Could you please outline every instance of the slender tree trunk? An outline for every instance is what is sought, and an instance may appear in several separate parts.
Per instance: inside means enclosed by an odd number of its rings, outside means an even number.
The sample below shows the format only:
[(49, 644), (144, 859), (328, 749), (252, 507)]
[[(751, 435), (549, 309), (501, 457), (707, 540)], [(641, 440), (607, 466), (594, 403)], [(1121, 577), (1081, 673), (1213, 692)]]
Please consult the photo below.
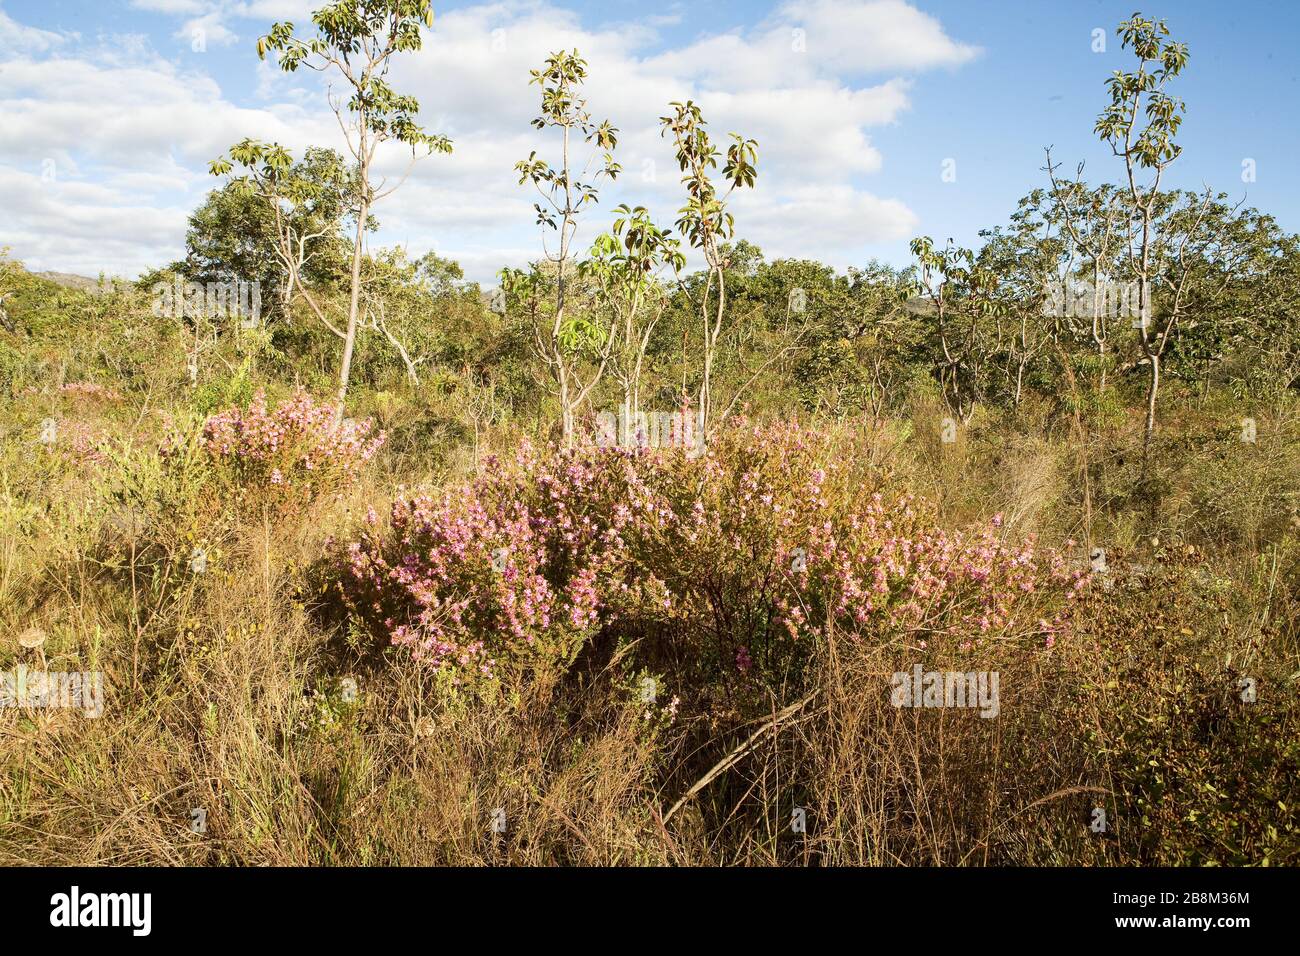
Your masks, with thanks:
[(405, 347), (388, 328), (385, 321), (376, 322), (376, 327), (381, 331), (401, 357), (407, 372), (408, 379), (412, 385), (419, 386), (419, 380), (415, 365)]
[(556, 289), (557, 303), (552, 335), (552, 342), (558, 369), (561, 375), (562, 437), (564, 449), (572, 448), (574, 439), (574, 411), (568, 383), (568, 370), (560, 338), (563, 328), (566, 306), (566, 272), (569, 243), (572, 234), (574, 212), (569, 158), (570, 126), (566, 124), (563, 128), (562, 171), (564, 178), (565, 209), (560, 227), (560, 241)]
[(359, 315), (359, 300), (361, 281), (362, 246), (369, 205), (368, 201), (363, 200), (359, 209), (351, 273), (351, 291), (348, 322), (340, 371), (340, 385), (336, 405), (336, 422), (342, 422), (345, 412), (345, 406)]
[[(723, 273), (720, 267), (714, 266), (706, 289), (702, 312), (703, 317), (704, 349), (703, 372), (699, 396), (697, 416), (701, 433), (706, 436), (711, 412), (711, 375), (717, 334), (722, 318), (722, 313), (725, 306)], [(711, 315), (708, 306), (708, 294), (714, 275), (718, 283), (718, 302), (716, 315)]]
[(1152, 353), (1150, 357), (1151, 368), (1148, 388), (1144, 438), (1144, 470), (1149, 459), (1151, 443), (1155, 427), (1156, 415), (1156, 408), (1160, 379), (1160, 355)]

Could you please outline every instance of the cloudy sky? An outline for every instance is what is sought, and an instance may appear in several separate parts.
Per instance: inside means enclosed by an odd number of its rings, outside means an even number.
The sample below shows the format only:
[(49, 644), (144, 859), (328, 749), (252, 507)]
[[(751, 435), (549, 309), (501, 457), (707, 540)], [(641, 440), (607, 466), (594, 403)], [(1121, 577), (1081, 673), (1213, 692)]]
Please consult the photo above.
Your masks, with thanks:
[[(759, 140), (759, 183), (734, 203), (739, 233), (772, 257), (813, 257), (843, 268), (876, 257), (903, 264), (909, 237), (923, 233), (975, 245), (979, 228), (1005, 221), (1019, 196), (1044, 182), (1042, 148), (1049, 144), (1070, 167), (1084, 159), (1089, 178), (1117, 178), (1118, 163), (1091, 135), (1092, 122), (1105, 101), (1104, 79), (1130, 62), (1113, 37), (1113, 26), (1132, 12), (1133, 0), (812, 0), (668, 2), (507, 0), (485, 3), (435, 3), (438, 17), (422, 51), (395, 61), (392, 84), (421, 100), (423, 124), (454, 139), (455, 152), (422, 160), (402, 189), (378, 208), (382, 244), (405, 244), (413, 256), (431, 249), (461, 261), (469, 277), (490, 283), (498, 268), (539, 256), (530, 190), (519, 186), (511, 167), (533, 149), (551, 157), (555, 141), (529, 126), (538, 102), (527, 75), (550, 50), (576, 47), (589, 62), (590, 110), (619, 128), (623, 178), (603, 188), (587, 239), (620, 201), (644, 203), (667, 225), (682, 201), (670, 146), (656, 123), (671, 100), (696, 99), (717, 139), (734, 130)], [(34, 269), (130, 276), (181, 257), (187, 216), (214, 185), (206, 164), (244, 136), (281, 142), (295, 152), (314, 144), (342, 146), (317, 74), (286, 74), (256, 57), (255, 39), (278, 19), (308, 27), (313, 0), (0, 0), (0, 243)], [(1178, 89), (1189, 109), (1172, 185), (1198, 189), (1205, 182), (1274, 214), (1287, 229), (1300, 230), (1300, 192), (1295, 186), (1300, 59), (1294, 51), (1300, 7), (1252, 0), (1166, 2), (1162, 14), (1193, 55)], [(382, 157), (383, 172), (400, 173), (406, 163), (397, 148)], [(1096, 28), (1107, 30), (1105, 51), (1093, 50)], [(1254, 160), (1255, 181), (1243, 182), (1242, 163)]]

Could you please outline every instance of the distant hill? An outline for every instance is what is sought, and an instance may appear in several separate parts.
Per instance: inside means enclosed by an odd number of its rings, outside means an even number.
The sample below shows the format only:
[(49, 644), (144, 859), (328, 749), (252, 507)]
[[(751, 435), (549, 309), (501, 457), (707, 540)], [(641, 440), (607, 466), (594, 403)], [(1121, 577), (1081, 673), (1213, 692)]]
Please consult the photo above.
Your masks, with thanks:
[(62, 286), (93, 294), (102, 294), (110, 289), (114, 280), (108, 277), (103, 281), (75, 274), (50, 271), (31, 273), (36, 277), (44, 279)]
[(78, 275), (51, 271), (30, 273), (18, 262), (0, 260), (0, 328), (4, 333), (24, 335), (48, 330), (68, 324), (71, 311), (82, 307), (112, 287), (107, 283), (102, 285), (98, 280)]

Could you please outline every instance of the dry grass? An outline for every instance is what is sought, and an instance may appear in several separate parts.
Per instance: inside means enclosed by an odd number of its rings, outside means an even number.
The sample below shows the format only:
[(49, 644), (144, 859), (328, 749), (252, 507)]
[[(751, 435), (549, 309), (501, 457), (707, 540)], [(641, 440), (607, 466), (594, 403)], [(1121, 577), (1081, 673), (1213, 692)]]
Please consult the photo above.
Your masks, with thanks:
[[(75, 467), (38, 471), (16, 442), (3, 459), (5, 502), (0, 550), (0, 612), (13, 639), (0, 646), (0, 667), (36, 662), (15, 636), (33, 622), (47, 630), (50, 667), (105, 671), (110, 688), (101, 720), (65, 711), (0, 709), (0, 864), (953, 865), (1298, 861), (1295, 593), (1300, 546), (1276, 498), (1294, 493), (1295, 444), (1271, 444), (1254, 459), (1244, 499), (1229, 501), (1225, 474), (1190, 463), (1175, 478), (1161, 552), (1137, 550), (1148, 535), (1130, 534), (1114, 562), (1159, 567), (1161, 577), (1091, 599), (1077, 640), (1046, 655), (1006, 646), (952, 666), (1001, 672), (1001, 717), (988, 721), (969, 711), (897, 709), (888, 703), (888, 677), (912, 663), (904, 649), (827, 639), (805, 690), (772, 688), (762, 709), (748, 714), (685, 713), (670, 727), (650, 727), (624, 684), (631, 646), (568, 673), (534, 675), (486, 698), (457, 691), (401, 656), (378, 651), (325, 611), (313, 566), (326, 540), (397, 488), (445, 478), (445, 469), (376, 473), (347, 497), (288, 518), (242, 513), (146, 474), (138, 502)], [(1067, 495), (1074, 448), (1039, 435), (1012, 435), (993, 443), (978, 421), (951, 447), (920, 417), (911, 425), (862, 423), (845, 432), (844, 452), (935, 497), (954, 524), (1003, 510), (1018, 530), (1060, 537), (1078, 527), (1078, 503)], [(202, 576), (178, 574), (197, 535), (210, 547), (211, 565)], [(1260, 700), (1251, 710), (1233, 702), (1236, 674), (1258, 679)], [(1112, 824), (1105, 836), (1088, 831), (1093, 807), (1107, 808)], [(791, 832), (795, 807), (806, 811), (807, 834)], [(505, 833), (491, 832), (496, 809), (505, 810)], [(1293, 419), (1279, 420), (1274, 433), (1294, 435)], [(203, 810), (205, 832), (191, 829), (194, 809)]]

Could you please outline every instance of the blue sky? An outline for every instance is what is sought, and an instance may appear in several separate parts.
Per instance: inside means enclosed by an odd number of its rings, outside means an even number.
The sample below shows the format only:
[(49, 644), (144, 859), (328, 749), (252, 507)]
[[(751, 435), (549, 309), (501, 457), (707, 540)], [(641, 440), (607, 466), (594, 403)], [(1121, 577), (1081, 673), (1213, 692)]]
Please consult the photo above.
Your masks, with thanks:
[[(405, 243), (414, 256), (431, 249), (461, 260), (470, 277), (488, 282), (502, 264), (520, 264), (541, 251), (528, 192), (516, 184), (510, 167), (535, 147), (546, 157), (552, 144), (527, 126), (537, 104), (526, 73), (549, 48), (577, 46), (591, 61), (592, 110), (622, 128), (623, 179), (606, 188), (585, 236), (590, 237), (620, 201), (642, 202), (669, 223), (681, 199), (670, 152), (654, 123), (671, 98), (697, 98), (718, 137), (734, 129), (760, 140), (758, 189), (735, 203), (739, 233), (775, 256), (808, 256), (842, 268), (877, 257), (904, 264), (908, 238), (921, 233), (975, 245), (978, 229), (1004, 222), (1020, 196), (1044, 182), (1043, 145), (1070, 169), (1083, 159), (1089, 179), (1118, 179), (1122, 168), (1091, 132), (1110, 71), (1130, 65), (1112, 32), (1138, 1), (1078, 0), (793, 0), (696, 4), (504, 0), (437, 4), (438, 20), (424, 51), (395, 68), (395, 83), (420, 97), (426, 124), (457, 141), (454, 155), (423, 160), (403, 189), (379, 208), (382, 244)], [(254, 41), (273, 20), (288, 17), (305, 26), (310, 0), (0, 1), (0, 242), (33, 268), (130, 276), (182, 254), (186, 217), (212, 185), (205, 163), (244, 135), (280, 140), (298, 151), (312, 143), (339, 146), (337, 130), (315, 76), (285, 76), (255, 58)], [(1299, 6), (1250, 0), (1229, 4), (1167, 0), (1142, 12), (1167, 18), (1175, 36), (1191, 47), (1191, 62), (1173, 90), (1188, 102), (1181, 156), (1166, 181), (1174, 187), (1213, 186), (1277, 216), (1284, 228), (1300, 231), (1300, 197), (1288, 169), (1300, 151), (1294, 104), (1300, 91)], [(1092, 30), (1106, 29), (1106, 52), (1092, 52)], [(1255, 160), (1256, 182), (1242, 182), (1242, 160)], [(955, 162), (956, 182), (943, 182), (944, 160)], [(395, 153), (384, 160), (392, 171), (403, 165)]]

